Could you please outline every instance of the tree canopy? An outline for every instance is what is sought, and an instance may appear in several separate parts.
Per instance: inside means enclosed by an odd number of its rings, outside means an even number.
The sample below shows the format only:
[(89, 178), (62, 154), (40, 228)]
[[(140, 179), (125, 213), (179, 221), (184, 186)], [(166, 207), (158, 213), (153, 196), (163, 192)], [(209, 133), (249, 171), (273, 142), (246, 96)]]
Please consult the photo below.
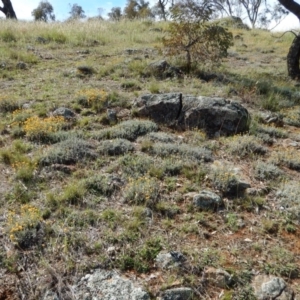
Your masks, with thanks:
[(70, 19), (81, 19), (86, 17), (85, 12), (81, 6), (75, 3), (71, 5), (71, 9), (69, 13), (70, 15)]
[(42, 21), (46, 22), (49, 20), (55, 21), (55, 16), (53, 12), (53, 6), (46, 0), (40, 2), (37, 8), (32, 11), (32, 15), (36, 21)]

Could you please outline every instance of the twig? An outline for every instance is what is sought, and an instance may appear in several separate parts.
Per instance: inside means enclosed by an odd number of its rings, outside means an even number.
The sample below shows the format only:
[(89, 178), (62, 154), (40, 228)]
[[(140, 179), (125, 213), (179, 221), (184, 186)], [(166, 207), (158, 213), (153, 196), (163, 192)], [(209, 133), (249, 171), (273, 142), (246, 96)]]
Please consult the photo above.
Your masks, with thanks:
[(280, 38), (284, 36), (285, 34), (290, 32), (291, 33), (295, 35), (296, 38), (298, 34), (297, 35), (294, 31), (290, 30), (289, 31), (285, 31), (282, 35), (278, 37), (279, 36), (271, 35), (271, 36), (275, 38)]

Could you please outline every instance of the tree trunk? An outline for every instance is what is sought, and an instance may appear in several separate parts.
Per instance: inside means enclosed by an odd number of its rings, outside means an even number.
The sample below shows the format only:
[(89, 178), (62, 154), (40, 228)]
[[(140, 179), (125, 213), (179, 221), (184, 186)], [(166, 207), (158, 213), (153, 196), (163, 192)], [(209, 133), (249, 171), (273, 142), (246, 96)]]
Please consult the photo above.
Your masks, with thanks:
[(294, 39), (288, 53), (287, 58), (288, 75), (293, 79), (300, 79), (300, 71), (299, 67), (300, 53), (300, 34), (298, 34)]
[(17, 19), (17, 17), (14, 10), (10, 0), (2, 0), (3, 6), (4, 7), (0, 7), (0, 11), (2, 11), (5, 15), (7, 19)]
[[(300, 71), (299, 67), (300, 53), (300, 34), (298, 34), (293, 41), (288, 53), (287, 58), (288, 75), (293, 79), (300, 79)], [(288, 10), (300, 19), (300, 5), (296, 2), (293, 0), (278, 0), (280, 3), (282, 5)]]
[(187, 62), (186, 60), (187, 66), (187, 73), (190, 73), (191, 69), (191, 54), (189, 49), (190, 48), (186, 49), (186, 58)]
[(164, 1), (165, 0), (158, 0), (158, 6), (159, 6), (161, 10), (162, 16), (165, 22), (167, 20), (166, 16), (166, 12), (165, 7), (166, 9), (166, 5), (168, 2), (168, 0)]

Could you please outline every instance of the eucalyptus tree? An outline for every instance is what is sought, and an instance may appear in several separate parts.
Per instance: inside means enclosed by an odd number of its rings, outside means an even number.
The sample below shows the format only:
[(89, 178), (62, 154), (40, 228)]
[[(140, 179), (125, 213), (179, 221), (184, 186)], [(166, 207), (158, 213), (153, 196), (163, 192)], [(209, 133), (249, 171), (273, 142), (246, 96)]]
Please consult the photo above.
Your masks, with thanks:
[(2, 8), (0, 5), (0, 11), (5, 14), (6, 18), (9, 19), (17, 19), (17, 17), (12, 5), (11, 1), (9, 0), (1, 0), (3, 4)]

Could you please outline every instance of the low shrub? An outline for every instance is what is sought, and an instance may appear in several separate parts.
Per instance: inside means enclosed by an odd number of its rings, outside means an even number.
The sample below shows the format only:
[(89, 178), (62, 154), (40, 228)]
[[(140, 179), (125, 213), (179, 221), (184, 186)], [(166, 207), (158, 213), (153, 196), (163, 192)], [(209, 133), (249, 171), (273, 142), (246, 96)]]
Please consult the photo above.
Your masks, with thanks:
[(254, 136), (252, 136), (246, 135), (242, 136), (237, 135), (226, 139), (225, 143), (228, 145), (228, 149), (231, 154), (240, 156), (241, 157), (246, 157), (254, 154), (258, 155), (262, 155), (266, 154), (267, 150), (267, 149), (260, 144), (260, 139)]
[(123, 175), (127, 177), (136, 178), (145, 175), (154, 164), (154, 160), (150, 157), (145, 154), (125, 154), (125, 155), (119, 158), (112, 167), (112, 171), (118, 172), (122, 172)]
[(284, 173), (282, 170), (275, 165), (271, 163), (267, 163), (260, 161), (258, 161), (255, 166), (254, 172), (255, 176), (258, 180), (275, 180), (283, 177)]
[(9, 99), (8, 96), (0, 96), (0, 112), (6, 113), (8, 112), (12, 112), (18, 110), (20, 107), (20, 105), (19, 101), (13, 99)]
[(101, 154), (113, 156), (120, 155), (124, 154), (128, 152), (132, 152), (134, 149), (132, 143), (125, 139), (115, 139), (111, 140), (101, 141), (99, 146), (98, 149), (98, 150), (100, 153)]
[(161, 157), (168, 157), (174, 155), (179, 156), (184, 158), (188, 158), (195, 159), (199, 161), (209, 162), (213, 160), (211, 151), (205, 148), (196, 147), (192, 147), (185, 144), (179, 145), (171, 143), (155, 143), (150, 151), (151, 154), (157, 155)]
[(66, 165), (74, 164), (81, 161), (92, 159), (96, 159), (97, 155), (93, 145), (88, 141), (78, 138), (74, 137), (61, 142), (49, 147), (47, 151), (40, 160), (40, 164), (43, 166), (54, 164), (56, 163), (61, 164), (68, 164)]
[(134, 141), (137, 137), (145, 135), (148, 133), (157, 131), (158, 127), (155, 123), (151, 121), (137, 120), (128, 120), (114, 126), (110, 128), (101, 130), (96, 133), (92, 133), (92, 137), (98, 140), (107, 139), (119, 138), (123, 139), (127, 139), (131, 141)]
[(96, 112), (100, 112), (104, 109), (108, 107), (109, 103), (109, 99), (108, 94), (106, 91), (99, 89), (82, 89), (76, 93), (76, 99), (77, 103), (83, 106), (83, 107), (90, 108), (94, 109)]
[(64, 117), (60, 116), (52, 116), (45, 118), (41, 118), (37, 116), (35, 116), (28, 118), (23, 124), (23, 129), (25, 132), (28, 139), (32, 141), (41, 142), (47, 142), (49, 139), (49, 137), (53, 132), (57, 131), (63, 126), (64, 122)]
[(100, 195), (109, 196), (113, 193), (116, 188), (116, 187), (112, 182), (112, 175), (106, 174), (108, 175), (98, 174), (100, 175), (95, 175), (84, 180), (84, 185), (88, 192), (93, 194)]
[(125, 201), (131, 204), (136, 205), (141, 205), (145, 204), (148, 208), (154, 208), (159, 199), (160, 191), (160, 185), (158, 180), (154, 178), (146, 177), (139, 177), (141, 178), (130, 179), (127, 185), (124, 190), (124, 197)]
[(29, 204), (23, 204), (18, 211), (11, 211), (8, 213), (7, 224), (7, 233), (11, 242), (18, 246), (22, 249), (26, 249), (31, 247), (38, 243), (42, 243), (41, 237), (37, 233), (41, 225), (42, 219), (42, 214), (40, 210), (34, 206)]

